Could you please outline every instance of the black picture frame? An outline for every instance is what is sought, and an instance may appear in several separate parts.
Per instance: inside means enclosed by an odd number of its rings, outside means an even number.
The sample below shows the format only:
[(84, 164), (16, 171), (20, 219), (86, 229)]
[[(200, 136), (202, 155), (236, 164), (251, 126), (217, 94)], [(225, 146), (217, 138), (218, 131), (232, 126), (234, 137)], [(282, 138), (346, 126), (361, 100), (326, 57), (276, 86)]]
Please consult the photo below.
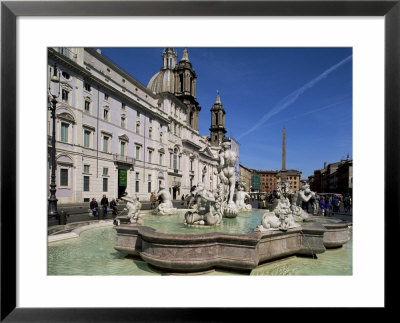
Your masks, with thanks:
[[(17, 132), (16, 115), (16, 58), (17, 54), (16, 41), (16, 19), (20, 16), (385, 16), (385, 161), (385, 198), (384, 202), (385, 222), (385, 309), (391, 309), (394, 305), (390, 296), (391, 291), (399, 285), (398, 275), (391, 275), (394, 267), (392, 255), (398, 255), (394, 238), (398, 236), (399, 224), (399, 213), (395, 205), (399, 199), (399, 164), (400, 58), (400, 0), (356, 1), (317, 0), (311, 1), (284, 1), (262, 0), (260, 1), (100, 1), (94, 7), (91, 1), (2, 1), (1, 6), (1, 215), (1, 321), (10, 322), (83, 322), (87, 321), (106, 322), (165, 322), (236, 321), (244, 309), (219, 308), (213, 309), (192, 309), (178, 308), (119, 308), (17, 308), (16, 268), (16, 175), (16, 136)], [(265, 309), (249, 309), (260, 315), (265, 315)]]

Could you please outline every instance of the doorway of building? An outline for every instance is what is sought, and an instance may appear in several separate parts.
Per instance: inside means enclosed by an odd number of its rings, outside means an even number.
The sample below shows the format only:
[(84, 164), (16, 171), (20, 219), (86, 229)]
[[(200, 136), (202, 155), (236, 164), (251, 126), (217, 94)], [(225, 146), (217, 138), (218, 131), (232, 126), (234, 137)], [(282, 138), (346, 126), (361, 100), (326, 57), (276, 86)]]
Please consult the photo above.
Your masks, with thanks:
[(173, 187), (173, 200), (176, 200), (177, 192), (177, 188), (175, 187)]
[(127, 170), (125, 169), (118, 169), (118, 198), (121, 198), (121, 195), (125, 192), (127, 185)]

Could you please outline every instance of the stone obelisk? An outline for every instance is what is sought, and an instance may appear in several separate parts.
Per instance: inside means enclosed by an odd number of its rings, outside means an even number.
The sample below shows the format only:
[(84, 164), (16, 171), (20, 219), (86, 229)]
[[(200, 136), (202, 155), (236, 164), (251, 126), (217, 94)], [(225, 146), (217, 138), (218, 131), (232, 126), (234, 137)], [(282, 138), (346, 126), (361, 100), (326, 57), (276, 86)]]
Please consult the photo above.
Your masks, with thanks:
[(286, 135), (285, 128), (283, 128), (283, 132), (282, 145), (282, 171), (285, 171), (286, 169)]
[(286, 163), (286, 133), (285, 128), (283, 128), (282, 147), (282, 168), (280, 171), (278, 176), (279, 176), (281, 182), (286, 182), (287, 178)]

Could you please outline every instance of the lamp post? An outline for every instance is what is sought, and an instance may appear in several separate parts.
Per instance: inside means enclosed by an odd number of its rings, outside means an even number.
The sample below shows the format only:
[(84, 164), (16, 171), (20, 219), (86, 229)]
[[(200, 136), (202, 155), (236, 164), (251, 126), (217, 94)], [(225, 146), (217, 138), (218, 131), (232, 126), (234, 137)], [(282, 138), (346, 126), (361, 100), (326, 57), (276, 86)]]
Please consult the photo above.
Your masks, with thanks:
[[(50, 103), (48, 108), (51, 112), (52, 124), (52, 130), (51, 153), (51, 175), (50, 192), (50, 196), (48, 200), (48, 218), (58, 218), (57, 203), (57, 199), (55, 194), (56, 192), (56, 173), (55, 175), (56, 167), (56, 154), (55, 156), (56, 150), (56, 142), (55, 138), (56, 134), (55, 127), (56, 129), (56, 109), (57, 99), (56, 101), (57, 96), (50, 91), (50, 83), (49, 86), (49, 93), (51, 96), (51, 100), (49, 99)], [(57, 75), (57, 68), (55, 63), (54, 65), (54, 72), (50, 80), (52, 82), (55, 84), (59, 83), (59, 79)]]

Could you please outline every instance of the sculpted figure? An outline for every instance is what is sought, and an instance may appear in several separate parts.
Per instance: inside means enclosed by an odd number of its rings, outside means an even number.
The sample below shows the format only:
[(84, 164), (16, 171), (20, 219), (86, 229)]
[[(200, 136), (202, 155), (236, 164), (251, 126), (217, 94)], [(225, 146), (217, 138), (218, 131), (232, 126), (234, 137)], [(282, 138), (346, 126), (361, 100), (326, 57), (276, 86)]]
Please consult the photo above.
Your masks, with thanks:
[(298, 221), (302, 221), (308, 218), (309, 216), (307, 212), (302, 209), (302, 202), (306, 202), (311, 201), (309, 200), (315, 196), (315, 194), (310, 190), (310, 186), (308, 184), (304, 184), (300, 189), (300, 190), (293, 195), (291, 203), (292, 203), (291, 209), (296, 220)]
[(166, 215), (175, 214), (177, 211), (177, 209), (173, 207), (172, 201), (171, 200), (171, 196), (169, 192), (161, 182), (158, 193), (156, 195), (157, 200), (161, 198), (161, 203), (157, 206), (153, 213), (155, 213), (159, 215)]
[(250, 195), (246, 192), (244, 192), (244, 190), (243, 186), (239, 186), (238, 190), (235, 195), (236, 199), (235, 202), (240, 212), (241, 211), (251, 211), (252, 209), (251, 205), (250, 204), (246, 204), (245, 201), (246, 198), (250, 198)]
[(217, 193), (213, 194), (205, 189), (203, 183), (199, 183), (197, 186), (195, 191), (193, 192), (196, 203), (194, 208), (185, 214), (185, 218), (186, 224), (193, 225), (216, 225), (220, 223), (222, 219), (222, 213), (220, 209), (221, 203), (221, 198)]
[(126, 208), (123, 210), (127, 210), (127, 216), (129, 219), (130, 223), (137, 223), (137, 222), (139, 218), (139, 212), (141, 209), (141, 204), (136, 196), (134, 197), (128, 196), (127, 194), (123, 196), (122, 195), (121, 199), (127, 201)]
[(283, 187), (278, 186), (278, 189), (274, 193), (276, 197), (274, 200), (270, 210), (265, 213), (262, 218), (261, 224), (254, 231), (280, 230), (285, 231), (291, 228), (300, 226), (295, 221), (292, 215), (292, 212), (290, 207), (290, 203), (289, 199), (285, 197), (282, 193), (282, 187), (286, 192), (287, 186)]
[(235, 165), (237, 157), (235, 152), (230, 149), (231, 145), (229, 141), (224, 141), (222, 144), (222, 149), (219, 154), (219, 164), (217, 168), (219, 177), (222, 183), (227, 186), (228, 196), (227, 201), (228, 199), (228, 205), (234, 205), (233, 199), (235, 187)]

